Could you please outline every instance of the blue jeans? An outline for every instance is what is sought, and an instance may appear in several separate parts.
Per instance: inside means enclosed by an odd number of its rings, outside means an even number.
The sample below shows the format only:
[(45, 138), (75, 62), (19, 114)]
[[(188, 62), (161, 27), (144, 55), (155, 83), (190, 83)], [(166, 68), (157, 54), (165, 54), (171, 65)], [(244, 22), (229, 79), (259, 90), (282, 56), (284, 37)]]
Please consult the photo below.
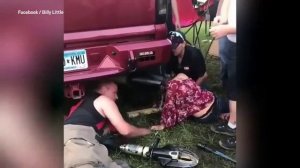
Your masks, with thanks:
[(219, 40), (219, 52), (221, 63), (221, 74), (220, 74), (222, 82), (224, 88), (227, 93), (229, 99), (235, 101), (237, 96), (236, 74), (236, 43), (232, 42), (231, 42), (226, 36), (220, 39)]

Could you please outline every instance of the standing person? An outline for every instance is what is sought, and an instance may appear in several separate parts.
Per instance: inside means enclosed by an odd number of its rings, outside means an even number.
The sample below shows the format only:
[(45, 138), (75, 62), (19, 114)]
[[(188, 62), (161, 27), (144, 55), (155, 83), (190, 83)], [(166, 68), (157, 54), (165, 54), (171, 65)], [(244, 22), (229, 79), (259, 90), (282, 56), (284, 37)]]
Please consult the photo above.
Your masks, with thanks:
[(107, 120), (114, 126), (118, 133), (128, 138), (142, 136), (146, 135), (151, 133), (150, 129), (135, 127), (124, 120), (115, 102), (117, 98), (118, 87), (113, 81), (100, 83), (94, 93), (85, 98), (75, 111), (70, 114), (64, 123), (64, 168), (79, 167), (102, 167), (114, 168), (129, 167), (127, 166), (120, 166), (109, 157), (107, 148), (102, 144), (97, 141), (96, 137), (101, 137), (103, 132), (102, 128), (99, 130), (97, 124), (102, 122), (103, 120)]
[(227, 95), (229, 99), (229, 108), (230, 114), (228, 123), (223, 123), (211, 126), (211, 130), (214, 132), (228, 135), (233, 136), (223, 140), (219, 141), (220, 146), (226, 149), (235, 149), (236, 145), (236, 101), (237, 97), (236, 76), (236, 0), (223, 0), (221, 10), (221, 14), (219, 18), (220, 23), (224, 23), (215, 26), (210, 29), (211, 34), (215, 39), (219, 39), (224, 37), (223, 45), (220, 49), (221, 63), (221, 77), (224, 87), (227, 92)]

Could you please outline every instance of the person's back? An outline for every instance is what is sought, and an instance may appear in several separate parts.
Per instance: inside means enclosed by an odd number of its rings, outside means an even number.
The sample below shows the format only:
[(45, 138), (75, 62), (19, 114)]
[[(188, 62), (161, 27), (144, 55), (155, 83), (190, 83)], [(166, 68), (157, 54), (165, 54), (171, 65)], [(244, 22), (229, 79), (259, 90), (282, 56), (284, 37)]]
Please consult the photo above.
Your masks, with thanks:
[(104, 117), (99, 113), (98, 112), (93, 105), (94, 100), (101, 95), (95, 92), (85, 97), (83, 101), (77, 109), (65, 120), (64, 125), (71, 124), (88, 126), (93, 127), (95, 130), (97, 124), (104, 120)]

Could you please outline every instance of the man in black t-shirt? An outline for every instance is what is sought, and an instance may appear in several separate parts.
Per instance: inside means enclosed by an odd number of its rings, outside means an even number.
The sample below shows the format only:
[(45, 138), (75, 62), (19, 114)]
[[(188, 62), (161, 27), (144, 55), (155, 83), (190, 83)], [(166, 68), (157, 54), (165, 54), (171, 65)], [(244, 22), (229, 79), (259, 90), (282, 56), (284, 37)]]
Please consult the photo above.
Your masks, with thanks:
[(169, 39), (171, 40), (172, 44), (172, 52), (173, 54), (168, 64), (167, 65), (167, 73), (171, 74), (171, 76), (173, 76), (179, 73), (183, 73), (194, 80), (198, 85), (202, 85), (203, 83), (207, 78), (206, 67), (204, 58), (200, 50), (187, 44), (185, 37), (185, 36), (182, 32), (176, 31), (172, 31), (168, 34), (170, 35)]
[[(103, 141), (99, 142), (104, 136), (100, 135), (106, 131), (98, 129), (104, 129), (103, 124), (109, 122), (116, 130), (121, 135), (130, 138), (147, 135), (151, 133), (151, 129), (137, 127), (124, 120), (116, 104), (118, 88), (116, 84), (112, 81), (105, 81), (107, 82), (102, 82), (97, 86), (95, 93), (87, 95), (84, 99), (67, 118), (64, 123), (64, 168), (79, 167), (96, 167), (119, 168), (129, 168), (128, 164), (114, 162), (108, 155), (108, 151), (105, 145), (111, 145), (103, 143)], [(116, 142), (119, 140), (116, 140), (111, 139)], [(103, 123), (104, 119), (107, 122)]]

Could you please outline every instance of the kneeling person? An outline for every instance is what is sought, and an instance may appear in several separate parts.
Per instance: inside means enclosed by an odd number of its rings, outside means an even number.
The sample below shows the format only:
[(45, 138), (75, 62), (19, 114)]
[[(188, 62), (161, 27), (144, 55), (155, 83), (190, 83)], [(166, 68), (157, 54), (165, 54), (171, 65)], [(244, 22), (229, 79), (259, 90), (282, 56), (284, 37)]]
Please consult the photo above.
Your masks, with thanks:
[(203, 123), (208, 123), (215, 122), (218, 118), (221, 113), (225, 113), (229, 111), (228, 104), (223, 99), (216, 97), (211, 91), (201, 89), (196, 83), (196, 82), (184, 74), (180, 73), (167, 84), (165, 102), (162, 111), (160, 125), (156, 125), (151, 127), (151, 129), (156, 130), (161, 130), (165, 128), (170, 128), (182, 122), (188, 118), (194, 118), (192, 119)]
[(104, 131), (99, 129), (97, 124), (102, 122), (104, 120), (108, 120), (117, 131), (117, 132), (126, 137), (134, 137), (143, 136), (151, 133), (150, 129), (135, 127), (124, 120), (115, 102), (117, 98), (117, 85), (113, 82), (104, 82), (106, 83), (101, 83), (93, 94), (85, 98), (76, 110), (69, 115), (64, 124), (64, 167), (69, 168), (84, 165), (90, 166), (119, 167), (119, 165), (112, 161), (108, 154), (107, 148), (96, 140), (99, 131)]

